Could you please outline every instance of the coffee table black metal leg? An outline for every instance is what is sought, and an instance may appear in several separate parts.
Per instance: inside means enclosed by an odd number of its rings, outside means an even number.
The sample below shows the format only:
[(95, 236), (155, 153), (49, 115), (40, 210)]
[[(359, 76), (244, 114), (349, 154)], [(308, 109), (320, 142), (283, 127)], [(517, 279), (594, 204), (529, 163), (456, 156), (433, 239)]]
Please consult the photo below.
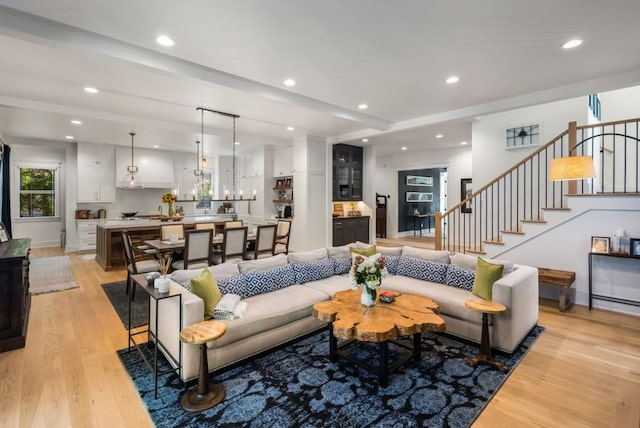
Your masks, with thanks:
[(413, 334), (413, 358), (415, 362), (420, 362), (421, 360), (421, 352), (422, 348), (421, 337), (421, 332)]
[(388, 385), (389, 372), (388, 351), (388, 341), (384, 341), (379, 343), (380, 356), (379, 379), (379, 385), (383, 387), (387, 387)]
[(337, 352), (337, 338), (334, 336), (333, 331), (333, 327), (332, 323), (329, 323), (329, 353), (330, 361), (332, 362), (336, 362), (338, 357)]

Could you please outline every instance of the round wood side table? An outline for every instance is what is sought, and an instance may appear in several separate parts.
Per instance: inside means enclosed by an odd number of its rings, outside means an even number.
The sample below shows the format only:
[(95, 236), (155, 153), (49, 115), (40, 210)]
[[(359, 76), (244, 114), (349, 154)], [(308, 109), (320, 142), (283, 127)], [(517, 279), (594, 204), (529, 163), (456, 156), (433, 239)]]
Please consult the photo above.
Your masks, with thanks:
[(467, 364), (473, 367), (479, 364), (486, 364), (498, 369), (506, 373), (509, 369), (506, 365), (494, 359), (491, 349), (488, 319), (489, 315), (499, 314), (507, 310), (506, 306), (500, 303), (486, 300), (474, 299), (465, 302), (465, 306), (470, 309), (482, 313), (482, 331), (480, 347), (480, 351), (478, 355), (467, 360)]
[(200, 345), (201, 352), (198, 383), (197, 387), (189, 390), (184, 393), (181, 398), (181, 404), (184, 410), (196, 412), (208, 409), (219, 403), (224, 399), (226, 392), (223, 386), (218, 384), (210, 385), (208, 366), (207, 347), (207, 343), (216, 340), (224, 335), (226, 331), (226, 326), (223, 322), (214, 320), (197, 322), (185, 328), (180, 332), (180, 340), (185, 343), (196, 345)]

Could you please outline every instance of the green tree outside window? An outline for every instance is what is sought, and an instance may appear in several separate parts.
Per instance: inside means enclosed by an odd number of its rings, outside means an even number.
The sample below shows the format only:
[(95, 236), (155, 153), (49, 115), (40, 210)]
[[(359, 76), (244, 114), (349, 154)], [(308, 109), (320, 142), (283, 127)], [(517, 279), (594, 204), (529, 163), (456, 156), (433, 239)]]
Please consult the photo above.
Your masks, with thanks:
[(20, 217), (52, 217), (56, 215), (55, 210), (56, 184), (55, 182), (56, 170), (47, 168), (30, 168), (20, 167)]

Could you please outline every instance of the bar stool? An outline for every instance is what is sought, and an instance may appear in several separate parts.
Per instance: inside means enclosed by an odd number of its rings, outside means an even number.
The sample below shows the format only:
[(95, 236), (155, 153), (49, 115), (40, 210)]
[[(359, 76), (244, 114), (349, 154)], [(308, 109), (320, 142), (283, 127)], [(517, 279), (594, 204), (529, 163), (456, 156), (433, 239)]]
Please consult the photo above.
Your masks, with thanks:
[(226, 326), (223, 322), (215, 320), (209, 320), (196, 323), (188, 326), (180, 332), (180, 340), (185, 343), (196, 345), (200, 345), (201, 352), (198, 383), (197, 387), (189, 390), (184, 393), (181, 398), (181, 404), (184, 410), (195, 412), (206, 410), (214, 406), (219, 403), (224, 399), (226, 392), (223, 386), (219, 384), (210, 385), (208, 366), (207, 347), (207, 342), (213, 341), (218, 339), (224, 335), (226, 331)]

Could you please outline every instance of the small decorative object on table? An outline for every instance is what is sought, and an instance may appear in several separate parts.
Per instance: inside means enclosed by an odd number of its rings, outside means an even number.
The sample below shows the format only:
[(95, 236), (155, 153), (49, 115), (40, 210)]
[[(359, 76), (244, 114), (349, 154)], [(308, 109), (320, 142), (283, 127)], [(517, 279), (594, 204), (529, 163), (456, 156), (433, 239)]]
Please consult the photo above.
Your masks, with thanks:
[(391, 302), (395, 301), (395, 294), (389, 291), (384, 291), (380, 293), (379, 297), (380, 301), (387, 303), (391, 303)]
[(366, 306), (374, 306), (377, 295), (377, 289), (380, 285), (382, 280), (388, 273), (386, 268), (384, 259), (379, 253), (370, 257), (366, 258), (360, 255), (355, 255), (353, 259), (353, 264), (349, 274), (350, 281), (352, 289), (356, 289), (362, 285), (361, 303)]
[(166, 275), (168, 274), (169, 266), (171, 265), (172, 257), (162, 255), (158, 258), (158, 262), (160, 267), (160, 276), (154, 280), (154, 287), (158, 289), (158, 292), (163, 293), (167, 293), (170, 289), (170, 282)]
[(173, 205), (176, 201), (176, 197), (173, 193), (167, 192), (169, 193), (166, 193), (162, 196), (161, 201), (168, 204), (168, 217), (172, 217), (174, 216), (174, 212)]

